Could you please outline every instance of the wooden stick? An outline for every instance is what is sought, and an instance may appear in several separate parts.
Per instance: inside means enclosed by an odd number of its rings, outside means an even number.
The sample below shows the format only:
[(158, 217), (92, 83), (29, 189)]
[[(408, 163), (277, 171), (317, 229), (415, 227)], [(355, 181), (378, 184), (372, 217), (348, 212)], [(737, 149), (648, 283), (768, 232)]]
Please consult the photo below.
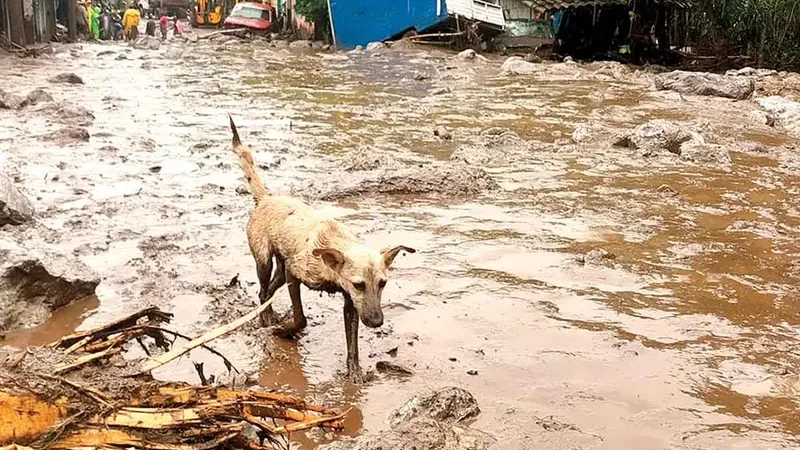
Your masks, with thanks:
[(93, 361), (119, 353), (122, 349), (114, 347), (109, 348), (100, 352), (86, 355), (69, 364), (62, 364), (55, 367), (54, 374), (61, 374), (73, 370)]
[(65, 350), (63, 354), (68, 355), (76, 351), (81, 348), (87, 344), (91, 341), (93, 337), (91, 336), (87, 336), (82, 339), (78, 341), (74, 344)]
[(96, 338), (101, 338), (116, 333), (123, 329), (129, 328), (135, 325), (139, 319), (146, 316), (152, 322), (169, 322), (173, 315), (170, 313), (165, 313), (156, 307), (150, 307), (144, 309), (106, 325), (90, 330), (76, 333), (66, 336), (51, 344), (52, 347), (70, 347), (75, 343), (87, 337)]
[(143, 365), (141, 370), (138, 374), (147, 373), (173, 360), (206, 343), (231, 332), (257, 317), (261, 313), (267, 309), (275, 299), (274, 295), (270, 300), (264, 303), (244, 316), (226, 325), (217, 328), (197, 338), (154, 358), (148, 359)]
[(341, 420), (353, 409), (351, 408), (338, 415), (329, 417), (323, 417), (304, 422), (291, 423), (275, 429), (275, 433), (289, 433), (312, 428), (316, 426), (321, 426), (327, 423)]
[[(223, 361), (226, 367), (229, 371), (232, 370), (237, 373), (241, 373), (223, 354), (211, 347), (204, 344), (200, 346), (213, 354), (214, 354), (220, 357)], [(179, 337), (188, 341), (191, 341), (193, 338), (183, 334), (167, 329), (150, 325), (141, 325), (140, 327), (144, 329), (150, 330), (154, 330), (173, 335)]]

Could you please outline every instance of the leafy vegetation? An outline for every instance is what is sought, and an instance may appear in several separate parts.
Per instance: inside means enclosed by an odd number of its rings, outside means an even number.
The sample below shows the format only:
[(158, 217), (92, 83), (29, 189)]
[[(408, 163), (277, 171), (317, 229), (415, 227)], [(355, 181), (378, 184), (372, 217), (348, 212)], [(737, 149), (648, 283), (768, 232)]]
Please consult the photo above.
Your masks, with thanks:
[(325, 20), (328, 14), (327, 9), (327, 0), (296, 0), (295, 7), (295, 12), (316, 23), (318, 20)]

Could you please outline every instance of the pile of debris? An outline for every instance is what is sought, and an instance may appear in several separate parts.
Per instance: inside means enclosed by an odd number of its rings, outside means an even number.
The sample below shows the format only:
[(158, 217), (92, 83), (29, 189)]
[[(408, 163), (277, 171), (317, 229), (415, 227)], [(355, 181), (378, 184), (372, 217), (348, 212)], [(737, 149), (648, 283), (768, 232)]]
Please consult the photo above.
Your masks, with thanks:
[[(203, 347), (221, 357), (229, 370), (236, 370), (224, 356), (202, 343), (203, 338), (193, 339), (163, 327), (172, 315), (151, 307), (99, 328), (69, 335), (46, 347), (29, 349), (8, 357), (0, 367), (0, 444), (52, 449), (118, 447), (159, 450), (208, 450), (222, 447), (255, 450), (291, 447), (291, 433), (316, 427), (341, 430), (346, 413), (308, 404), (299, 399), (277, 393), (208, 385), (201, 366), (196, 364), (203, 386), (155, 381), (145, 368), (161, 365), (149, 358), (144, 365), (124, 360), (120, 354), (126, 346), (138, 344), (149, 355), (158, 349), (171, 350), (158, 356), (182, 354), (189, 348)], [(187, 339), (191, 345), (173, 346), (177, 338)]]

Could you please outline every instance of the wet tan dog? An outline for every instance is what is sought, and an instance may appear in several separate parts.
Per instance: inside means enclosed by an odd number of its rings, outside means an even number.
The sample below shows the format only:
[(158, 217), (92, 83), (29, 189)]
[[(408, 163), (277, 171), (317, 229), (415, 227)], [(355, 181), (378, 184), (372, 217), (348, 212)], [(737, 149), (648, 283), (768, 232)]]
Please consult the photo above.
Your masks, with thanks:
[[(380, 327), (384, 320), (381, 308), (381, 294), (387, 282), (387, 272), (399, 251), (416, 252), (411, 247), (399, 246), (380, 252), (360, 244), (350, 231), (336, 220), (325, 217), (303, 202), (291, 197), (270, 195), (256, 172), (250, 148), (242, 144), (232, 117), (230, 123), (233, 135), (233, 149), (238, 157), (256, 204), (248, 222), (247, 233), (251, 252), (255, 260), (260, 285), (259, 300), (264, 304), (282, 285), (287, 284), (292, 304), (293, 322), (283, 325), (278, 331), (285, 335), (293, 335), (307, 325), (301, 302), (300, 289), (301, 284), (313, 290), (343, 294), (348, 376), (355, 382), (362, 382), (358, 351), (358, 318), (368, 327)], [(260, 318), (263, 326), (272, 324), (274, 312), (270, 309)], [(271, 278), (274, 258), (275, 272)]]

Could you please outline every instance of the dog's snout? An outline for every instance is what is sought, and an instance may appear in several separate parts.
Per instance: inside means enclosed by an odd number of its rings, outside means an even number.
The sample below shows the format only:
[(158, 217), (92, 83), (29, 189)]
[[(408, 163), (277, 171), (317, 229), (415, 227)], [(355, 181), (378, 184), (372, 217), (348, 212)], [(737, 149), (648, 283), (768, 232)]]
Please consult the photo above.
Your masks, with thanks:
[(379, 309), (375, 312), (371, 312), (362, 314), (361, 319), (365, 326), (373, 328), (377, 328), (383, 326), (384, 319), (382, 311)]

